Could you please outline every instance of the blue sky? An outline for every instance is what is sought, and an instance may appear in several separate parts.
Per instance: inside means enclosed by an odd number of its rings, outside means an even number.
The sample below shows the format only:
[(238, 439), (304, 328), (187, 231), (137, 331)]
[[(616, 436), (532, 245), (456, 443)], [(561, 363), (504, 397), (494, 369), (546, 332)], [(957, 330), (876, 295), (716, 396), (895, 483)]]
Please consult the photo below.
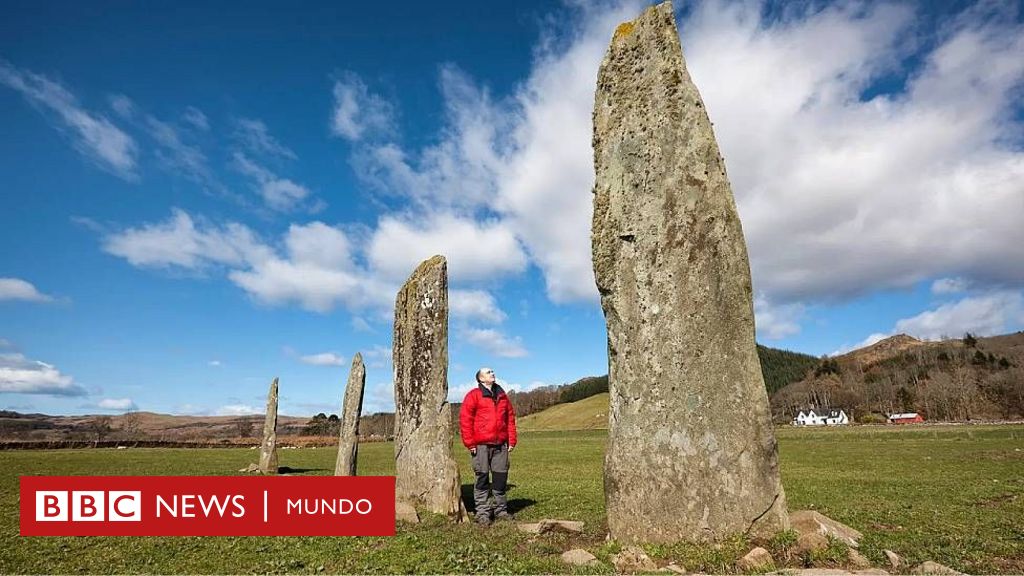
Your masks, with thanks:
[[(53, 413), (121, 412), (132, 409), (199, 415), (259, 412), (271, 377), (281, 377), (282, 413), (300, 415), (337, 410), (352, 354), (361, 350), (368, 364), (366, 411), (391, 409), (390, 320), (395, 291), (418, 261), (437, 252), (448, 256), (452, 288), (450, 387), (454, 401), (470, 386), (477, 366), (490, 365), (509, 388), (524, 389), (606, 372), (606, 338), (590, 267), (591, 109), (596, 71), (615, 25), (640, 13), (643, 3), (422, 3), (369, 5), (305, 4), (298, 10), (268, 3), (147, 5), (8, 3), (0, 36), (0, 408)], [(1024, 80), (1024, 23), (1017, 3), (710, 3), (676, 4), (688, 69), (705, 98), (727, 165), (751, 254), (759, 341), (817, 355), (840, 352), (901, 331), (923, 338), (1009, 332), (1024, 328), (1024, 152), (1020, 98)]]

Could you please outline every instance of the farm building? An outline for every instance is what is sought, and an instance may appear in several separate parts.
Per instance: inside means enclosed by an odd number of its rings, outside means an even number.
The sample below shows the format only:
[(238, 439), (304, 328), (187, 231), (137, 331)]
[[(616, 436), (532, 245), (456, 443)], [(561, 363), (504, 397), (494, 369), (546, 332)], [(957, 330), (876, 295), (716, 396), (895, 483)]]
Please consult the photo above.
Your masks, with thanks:
[(888, 418), (889, 423), (900, 424), (919, 423), (924, 421), (923, 417), (916, 413), (913, 412), (909, 413), (903, 413), (891, 414)]
[(791, 423), (795, 426), (828, 426), (845, 425), (849, 424), (849, 419), (844, 410), (826, 409), (821, 410), (813, 409), (805, 411), (801, 410)]

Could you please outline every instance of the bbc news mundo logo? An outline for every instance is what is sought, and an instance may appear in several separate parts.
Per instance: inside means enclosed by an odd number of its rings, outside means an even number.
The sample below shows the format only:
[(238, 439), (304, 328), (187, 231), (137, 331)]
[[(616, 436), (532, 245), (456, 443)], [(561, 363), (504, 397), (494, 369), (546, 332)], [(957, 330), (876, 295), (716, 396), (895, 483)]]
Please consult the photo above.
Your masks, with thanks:
[(387, 536), (395, 534), (395, 477), (341, 477), (327, 476), (305, 477), (171, 477), (149, 476), (87, 477), (51, 477), (21, 476), (20, 480), (20, 535), (25, 536), (325, 536)]

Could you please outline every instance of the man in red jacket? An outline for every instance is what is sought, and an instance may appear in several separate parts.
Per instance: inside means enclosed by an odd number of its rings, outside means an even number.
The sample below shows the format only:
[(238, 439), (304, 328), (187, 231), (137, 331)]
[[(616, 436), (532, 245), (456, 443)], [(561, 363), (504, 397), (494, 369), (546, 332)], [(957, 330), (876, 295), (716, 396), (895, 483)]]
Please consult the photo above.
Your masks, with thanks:
[(496, 382), (494, 371), (483, 367), (475, 374), (478, 386), (466, 394), (460, 410), (460, 426), (462, 441), (471, 454), (473, 469), (476, 476), (474, 495), (477, 524), (490, 525), (492, 509), (489, 504), (489, 491), (494, 493), (493, 517), (497, 520), (511, 520), (515, 518), (507, 509), (506, 491), (509, 467), (509, 452), (515, 448), (517, 441), (515, 413), (506, 393)]

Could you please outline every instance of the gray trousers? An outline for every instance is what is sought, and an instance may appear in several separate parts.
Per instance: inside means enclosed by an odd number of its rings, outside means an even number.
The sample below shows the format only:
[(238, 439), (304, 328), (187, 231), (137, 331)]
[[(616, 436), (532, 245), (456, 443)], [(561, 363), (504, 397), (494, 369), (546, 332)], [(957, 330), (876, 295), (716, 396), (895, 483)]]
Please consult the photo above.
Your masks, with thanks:
[[(472, 456), (472, 465), (476, 478), (474, 488), (475, 513), (477, 517), (488, 517), (492, 514), (499, 515), (507, 512), (507, 500), (506, 493), (509, 465), (509, 455), (507, 443), (498, 445), (477, 445), (476, 454)], [(489, 501), (489, 493), (493, 493), (494, 499), (493, 509)]]

